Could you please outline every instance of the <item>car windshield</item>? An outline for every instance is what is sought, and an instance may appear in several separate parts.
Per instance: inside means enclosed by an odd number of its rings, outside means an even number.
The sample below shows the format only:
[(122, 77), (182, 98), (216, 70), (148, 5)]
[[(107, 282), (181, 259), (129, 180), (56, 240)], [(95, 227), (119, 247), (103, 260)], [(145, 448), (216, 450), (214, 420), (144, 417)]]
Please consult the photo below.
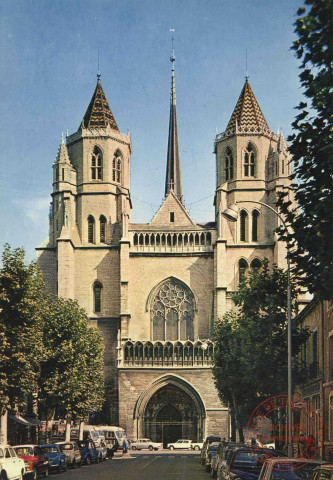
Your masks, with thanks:
[(312, 480), (313, 470), (319, 465), (310, 463), (301, 464), (298, 462), (285, 462), (280, 464), (275, 463), (273, 469), (273, 480)]
[(217, 451), (218, 447), (216, 444), (216, 446), (214, 445), (210, 447), (210, 451)]
[(233, 466), (236, 467), (252, 467), (261, 466), (261, 464), (259, 458), (251, 452), (237, 452), (234, 458), (233, 462)]
[(73, 449), (73, 445), (71, 444), (62, 444), (64, 445), (60, 445), (60, 448), (62, 451), (67, 450), (71, 450)]
[(33, 449), (30, 447), (17, 447), (19, 448), (15, 448), (16, 453), (18, 456), (22, 456), (33, 455)]
[(56, 446), (45, 446), (41, 447), (42, 451), (47, 454), (48, 453), (58, 453), (58, 450)]

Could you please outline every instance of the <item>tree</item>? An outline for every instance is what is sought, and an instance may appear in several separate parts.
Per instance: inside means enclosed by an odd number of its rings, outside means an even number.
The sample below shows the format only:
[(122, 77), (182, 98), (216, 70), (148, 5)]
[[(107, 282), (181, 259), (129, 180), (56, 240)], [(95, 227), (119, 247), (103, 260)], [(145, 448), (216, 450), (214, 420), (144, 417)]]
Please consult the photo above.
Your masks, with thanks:
[(101, 336), (97, 329), (90, 326), (86, 313), (74, 300), (50, 297), (47, 307), (44, 312), (44, 334), (43, 339), (46, 351), (46, 357), (41, 366), (40, 389), (39, 398), (48, 420), (52, 417), (55, 411), (59, 415), (66, 418), (68, 423), (72, 420), (77, 421), (85, 419), (93, 409), (99, 410), (104, 402), (103, 345)]
[(1, 344), (0, 357), (0, 406), (1, 414), (10, 409), (16, 410), (26, 402), (28, 395), (36, 391), (40, 368), (40, 362), (44, 354), (42, 338), (42, 323), (41, 312), (45, 303), (44, 286), (41, 275), (35, 263), (26, 264), (24, 249), (18, 248), (13, 250), (6, 243), (2, 256), (2, 267), (0, 271), (0, 340)]
[(298, 207), (294, 208), (286, 193), (281, 194), (278, 204), (285, 215), (287, 224), (291, 227), (289, 233), (282, 229), (280, 233), (291, 245), (291, 259), (294, 266), (293, 270), (310, 292), (315, 293), (322, 299), (333, 299), (333, 250), (332, 246), (333, 230), (332, 214), (333, 208), (333, 95), (332, 91), (333, 79), (333, 43), (332, 39), (333, 25), (333, 0), (305, 0), (306, 7), (298, 9), (298, 18), (295, 24), (295, 31), (298, 36), (292, 47), (301, 61), (299, 78), (308, 102), (302, 102), (296, 107), (299, 112), (292, 125), (294, 132), (288, 139), (291, 143), (290, 149), (295, 167), (292, 175), (295, 197)]
[[(270, 266), (266, 258), (261, 269), (250, 270), (248, 276), (244, 276), (240, 283), (238, 292), (233, 296), (234, 303), (238, 307), (236, 311), (227, 312), (224, 317), (216, 322), (214, 333), (217, 348), (214, 362), (213, 373), (218, 391), (223, 402), (229, 405), (239, 430), (244, 421), (262, 398), (282, 393), (286, 390), (287, 382), (288, 349), (287, 334), (287, 273), (275, 265)], [(296, 357), (309, 335), (308, 330), (299, 328), (295, 323), (292, 327), (292, 352), (294, 359), (294, 379), (300, 380), (301, 370), (297, 365)], [(294, 284), (293, 293), (294, 299), (297, 291)]]

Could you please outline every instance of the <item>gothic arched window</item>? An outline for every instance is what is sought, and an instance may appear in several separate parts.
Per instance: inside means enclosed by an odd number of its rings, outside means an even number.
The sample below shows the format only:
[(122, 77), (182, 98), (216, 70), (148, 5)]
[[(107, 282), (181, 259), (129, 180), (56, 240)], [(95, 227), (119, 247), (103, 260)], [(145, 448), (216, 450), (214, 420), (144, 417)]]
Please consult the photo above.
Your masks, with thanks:
[(252, 215), (252, 241), (258, 242), (258, 228), (259, 218), (259, 214), (258, 210), (253, 210)]
[(105, 243), (106, 241), (106, 221), (107, 223), (105, 216), (101, 215), (100, 218), (100, 241), (101, 243)]
[(114, 182), (121, 183), (122, 163), (122, 156), (120, 151), (118, 150), (117, 149), (113, 158), (112, 167), (112, 179)]
[(102, 172), (103, 166), (103, 159), (101, 150), (96, 146), (95, 146), (92, 154), (91, 161), (91, 176), (92, 180), (102, 180), (103, 178)]
[(234, 173), (233, 169), (234, 171), (233, 156), (232, 151), (230, 147), (228, 147), (226, 148), (225, 157), (225, 173), (226, 181), (233, 179)]
[(94, 296), (94, 311), (95, 313), (99, 313), (101, 312), (102, 288), (103, 288), (101, 283), (97, 281), (94, 284), (93, 288)]
[(240, 241), (248, 241), (248, 215), (246, 211), (244, 210), (243, 209), (240, 213)]
[(244, 176), (247, 177), (254, 177), (255, 173), (255, 150), (252, 144), (248, 143), (247, 147), (244, 152)]
[(88, 219), (88, 243), (94, 243), (95, 241), (95, 221), (93, 216), (89, 214)]
[(252, 260), (251, 265), (250, 263), (251, 269), (255, 270), (259, 270), (261, 268), (262, 264), (260, 260), (256, 258), (257, 259)]
[(151, 306), (151, 316), (152, 322), (153, 340), (169, 340), (171, 341), (193, 339), (194, 334), (193, 330), (194, 304), (194, 298), (192, 293), (186, 286), (174, 279), (169, 279), (158, 288)]
[(241, 282), (245, 275), (248, 268), (248, 264), (246, 260), (242, 259), (240, 259), (239, 262), (239, 282)]

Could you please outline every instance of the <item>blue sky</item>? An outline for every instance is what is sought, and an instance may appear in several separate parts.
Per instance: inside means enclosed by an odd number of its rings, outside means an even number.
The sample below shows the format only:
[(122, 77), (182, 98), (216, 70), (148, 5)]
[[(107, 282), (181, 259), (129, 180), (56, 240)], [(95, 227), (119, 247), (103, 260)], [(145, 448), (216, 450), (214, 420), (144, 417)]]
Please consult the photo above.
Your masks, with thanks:
[(301, 94), (298, 78), (298, 63), (289, 47), (295, 38), (293, 25), (301, 0), (162, 0), (2, 0), (0, 6), (0, 50), (1, 58), (0, 85), (2, 94), (0, 99), (1, 129), (0, 217), (1, 221), (0, 244), (7, 242), (13, 247), (24, 246), (29, 260), (35, 257), (34, 249), (48, 236), (48, 208), (52, 186), (52, 167), (59, 145), (62, 131), (72, 133), (78, 128), (94, 90), (96, 82), (98, 50), (102, 85), (120, 130), (125, 133), (130, 129), (133, 145), (131, 165), (132, 222), (149, 222), (162, 201), (164, 190), (169, 113), (171, 28), (175, 28), (176, 81), (177, 109), (184, 196), (186, 205), (193, 219), (197, 221), (214, 220), (213, 199), (215, 184), (215, 158), (213, 152), (215, 133), (225, 129), (244, 83), (246, 50), (247, 48), (249, 80), (270, 128), (275, 131), (281, 125), (286, 136), (291, 132), (291, 126)]

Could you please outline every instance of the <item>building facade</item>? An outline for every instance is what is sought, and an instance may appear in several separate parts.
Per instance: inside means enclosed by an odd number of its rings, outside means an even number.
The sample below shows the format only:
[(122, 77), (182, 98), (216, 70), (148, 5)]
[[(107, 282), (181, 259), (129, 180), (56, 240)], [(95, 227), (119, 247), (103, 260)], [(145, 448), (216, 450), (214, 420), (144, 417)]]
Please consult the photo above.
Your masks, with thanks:
[[(105, 95), (99, 77), (90, 103), (78, 130), (62, 141), (53, 169), (53, 184), (49, 238), (38, 250), (40, 265), (50, 290), (61, 297), (76, 299), (103, 334), (105, 345), (105, 371), (107, 398), (103, 420), (124, 427), (129, 438), (148, 437), (166, 443), (182, 437), (200, 441), (208, 434), (228, 435), (228, 408), (220, 403), (211, 373), (214, 350), (212, 339), (214, 321), (232, 307), (231, 295), (237, 288), (240, 276), (249, 268), (257, 268), (265, 257), (282, 267), (286, 266), (284, 245), (278, 241), (274, 232), (278, 225), (278, 216), (255, 201), (274, 206), (280, 189), (289, 189), (290, 166), (286, 143), (282, 133), (274, 134), (269, 128), (247, 78), (225, 131), (215, 138), (216, 169), (215, 218), (200, 224), (194, 222), (186, 210), (183, 198), (176, 111), (174, 59), (172, 54), (170, 121), (164, 201), (149, 224), (135, 224), (131, 223), (130, 169), (131, 137), (120, 132)], [(231, 204), (239, 201), (239, 220), (231, 224), (220, 214)]]

